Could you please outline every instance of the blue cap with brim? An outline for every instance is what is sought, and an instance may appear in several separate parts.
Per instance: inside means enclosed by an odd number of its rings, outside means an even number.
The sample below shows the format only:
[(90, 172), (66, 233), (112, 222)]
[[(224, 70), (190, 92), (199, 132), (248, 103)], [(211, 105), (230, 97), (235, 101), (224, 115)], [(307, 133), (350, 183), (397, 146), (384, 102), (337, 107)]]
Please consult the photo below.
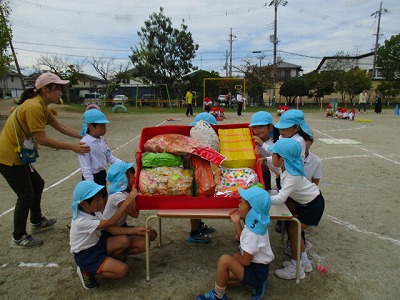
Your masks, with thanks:
[(194, 121), (189, 124), (189, 126), (193, 126), (197, 124), (196, 123), (200, 121), (204, 121), (208, 123), (213, 125), (217, 125), (217, 121), (215, 117), (211, 114), (206, 112), (202, 112), (196, 116)]
[(264, 111), (261, 111), (254, 113), (251, 119), (250, 127), (257, 126), (261, 126), (266, 125), (273, 124), (272, 117), (272, 115), (268, 112)]
[(241, 188), (238, 189), (240, 196), (244, 199), (250, 204), (251, 208), (247, 214), (245, 220), (246, 225), (249, 230), (259, 235), (264, 235), (270, 222), (270, 216), (269, 212), (271, 205), (271, 198), (268, 192), (262, 188), (258, 187), (251, 187), (245, 190)]
[(267, 150), (278, 154), (284, 158), (284, 166), (288, 173), (294, 176), (305, 176), (304, 169), (304, 164), (303, 160), (301, 156), (302, 149), (300, 143), (294, 139), (288, 138), (281, 138), (273, 145), (267, 147)]
[(305, 123), (305, 118), (304, 113), (300, 110), (295, 109), (291, 109), (283, 113), (278, 123), (275, 124), (275, 127), (279, 129), (286, 129), (296, 125), (299, 125), (304, 132), (309, 135), (312, 136), (312, 132), (310, 135), (310, 128), (306, 122)]
[(107, 119), (105, 115), (100, 110), (96, 109), (90, 109), (86, 111), (85, 111), (83, 115), (83, 125), (80, 132), (80, 135), (83, 136), (87, 133), (88, 124), (94, 124), (92, 123), (101, 124), (107, 124), (111, 122), (107, 120)]
[(109, 194), (112, 195), (112, 194), (126, 190), (128, 186), (128, 180), (126, 174), (127, 170), (135, 165), (132, 161), (132, 163), (128, 163), (121, 161), (117, 161), (119, 162), (116, 162), (110, 166), (107, 172), (107, 180), (111, 183), (109, 186)]
[(76, 219), (78, 212), (78, 204), (83, 201), (87, 199), (89, 199), (95, 195), (105, 187), (89, 180), (84, 180), (84, 181), (79, 182), (76, 186), (73, 192), (72, 211), (72, 219)]

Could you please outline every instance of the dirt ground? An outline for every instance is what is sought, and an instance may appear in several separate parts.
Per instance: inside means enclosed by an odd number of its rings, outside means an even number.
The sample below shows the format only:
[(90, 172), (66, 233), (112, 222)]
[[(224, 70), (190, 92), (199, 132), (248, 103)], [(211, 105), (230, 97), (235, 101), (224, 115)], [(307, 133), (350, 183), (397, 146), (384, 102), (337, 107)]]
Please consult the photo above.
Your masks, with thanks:
[[(284, 254), (279, 235), (270, 227), (271, 244), (276, 257), (271, 266), (270, 278), (266, 294), (269, 299), (400, 299), (400, 228), (398, 224), (400, 168), (399, 116), (394, 116), (393, 109), (387, 109), (377, 116), (369, 106), (369, 112), (355, 116), (372, 122), (355, 122), (326, 118), (323, 111), (306, 113), (306, 120), (313, 129), (316, 140), (311, 150), (323, 160), (323, 176), (320, 186), (326, 201), (326, 209), (320, 225), (307, 231), (307, 236), (313, 246), (309, 254), (315, 270), (299, 284), (277, 278), (273, 273), (288, 257)], [(143, 254), (128, 259), (130, 273), (126, 278), (116, 281), (102, 279), (99, 289), (88, 291), (83, 289), (76, 273), (73, 258), (69, 251), (69, 233), (66, 227), (71, 217), (70, 205), (73, 188), (80, 179), (79, 164), (75, 153), (40, 147), (40, 159), (34, 164), (46, 182), (46, 189), (43, 195), (42, 208), (45, 215), (58, 218), (58, 222), (53, 229), (34, 234), (45, 241), (43, 246), (28, 250), (10, 248), (14, 206), (17, 197), (0, 176), (1, 199), (0, 204), (0, 299), (7, 299), (131, 299), (194, 299), (196, 295), (214, 288), (216, 263), (221, 253), (235, 253), (238, 248), (232, 224), (227, 220), (206, 220), (217, 229), (210, 244), (203, 245), (186, 243), (189, 219), (163, 219), (163, 243), (161, 247), (154, 243), (151, 250), (151, 282), (145, 281), (145, 258)], [(115, 156), (133, 162), (142, 127), (149, 126), (178, 124), (187, 125), (191, 119), (181, 114), (170, 114), (135, 115), (119, 113), (107, 114), (111, 123), (107, 127), (106, 139)], [(69, 112), (61, 107), (57, 107), (61, 121), (79, 129), (82, 118), (81, 114)], [(234, 300), (249, 299), (252, 292), (249, 288), (243, 286), (228, 289), (228, 298)], [(240, 118), (233, 112), (228, 112), (224, 123), (238, 123), (249, 122), (252, 113), (246, 112)], [(9, 112), (7, 103), (0, 101), (0, 128)], [(142, 211), (138, 219), (129, 221), (134, 224), (143, 224), (152, 211)], [(48, 135), (63, 140), (69, 140), (48, 127)], [(315, 269), (317, 263), (327, 267), (329, 272), (323, 274)], [(329, 140), (323, 141), (319, 139), (332, 139), (343, 144), (331, 144)], [(170, 118), (177, 120), (173, 122), (165, 121)], [(350, 144), (353, 140), (360, 144)]]

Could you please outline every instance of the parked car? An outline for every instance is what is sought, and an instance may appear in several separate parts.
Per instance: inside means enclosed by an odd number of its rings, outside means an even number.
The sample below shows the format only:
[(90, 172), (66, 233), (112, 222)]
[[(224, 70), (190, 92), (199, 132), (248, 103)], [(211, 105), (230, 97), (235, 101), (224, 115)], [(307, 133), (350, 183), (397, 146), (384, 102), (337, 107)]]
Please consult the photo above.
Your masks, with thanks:
[(121, 104), (126, 103), (124, 102), (128, 100), (128, 97), (124, 95), (116, 95), (113, 99), (113, 104)]
[(215, 106), (225, 106), (225, 101), (226, 95), (219, 95), (217, 99), (217, 102)]

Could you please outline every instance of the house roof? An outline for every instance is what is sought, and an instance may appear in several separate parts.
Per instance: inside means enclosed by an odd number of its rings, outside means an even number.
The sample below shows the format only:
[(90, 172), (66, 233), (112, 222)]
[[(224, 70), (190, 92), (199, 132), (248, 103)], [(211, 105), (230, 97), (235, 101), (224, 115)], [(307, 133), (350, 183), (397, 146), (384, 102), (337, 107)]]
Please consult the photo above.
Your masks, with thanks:
[(374, 52), (371, 52), (356, 56), (329, 56), (323, 57), (320, 63), (316, 69), (317, 72), (321, 69), (325, 62), (325, 61), (335, 59), (344, 59), (353, 60), (357, 60), (374, 55)]
[(289, 63), (282, 61), (278, 62), (277, 61), (276, 68), (279, 69), (297, 69), (301, 70), (301, 66)]

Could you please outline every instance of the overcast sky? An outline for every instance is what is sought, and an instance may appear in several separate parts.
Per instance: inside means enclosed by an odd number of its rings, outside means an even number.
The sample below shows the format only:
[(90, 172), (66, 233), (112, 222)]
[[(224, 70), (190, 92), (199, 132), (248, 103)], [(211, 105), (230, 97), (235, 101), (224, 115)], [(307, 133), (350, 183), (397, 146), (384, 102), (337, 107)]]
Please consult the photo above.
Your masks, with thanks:
[[(264, 1), (256, 0), (162, 0), (115, 0), (9, 0), (12, 11), (10, 17), (13, 34), (13, 43), (21, 68), (32, 66), (39, 56), (52, 56), (56, 54), (68, 57), (68, 61), (72, 63), (92, 57), (115, 57), (117, 63), (128, 62), (132, 47), (136, 46), (139, 39), (137, 33), (152, 12), (159, 12), (160, 7), (164, 7), (164, 15), (171, 18), (173, 27), (179, 28), (183, 18), (193, 36), (195, 43), (199, 44), (197, 55), (193, 62), (195, 66), (208, 71), (213, 70), (225, 76), (226, 51), (230, 49), (229, 37), (231, 28), (233, 37), (232, 48), (232, 66), (239, 66), (247, 59), (252, 59), (254, 63), (269, 64), (273, 62), (273, 44), (269, 41), (274, 32), (274, 5), (270, 6), (271, 0)], [(377, 14), (381, 0), (287, 0), (287, 5), (278, 5), (277, 34), (279, 42), (277, 46), (277, 54), (283, 61), (301, 66), (306, 73), (316, 68), (324, 56), (333, 56), (340, 51), (354, 56), (372, 52), (375, 44), (378, 20)], [(400, 33), (400, 0), (383, 0), (383, 13), (381, 19), (379, 40), (381, 44), (387, 39)], [(87, 72), (96, 75), (93, 71), (87, 68)]]

